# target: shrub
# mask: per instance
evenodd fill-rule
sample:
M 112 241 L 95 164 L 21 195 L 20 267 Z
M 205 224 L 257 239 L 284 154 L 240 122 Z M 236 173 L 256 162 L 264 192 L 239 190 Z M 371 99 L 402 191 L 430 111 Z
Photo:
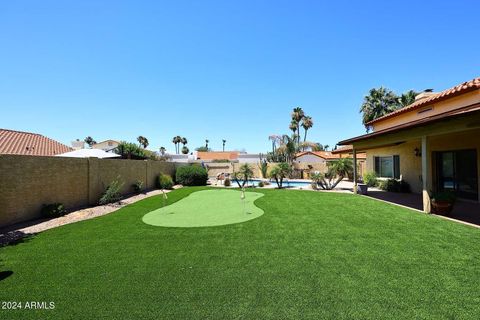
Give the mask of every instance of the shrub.
M 367 186 L 372 187 L 376 187 L 378 184 L 377 176 L 376 176 L 375 172 L 366 172 L 363 177 L 363 181 Z
M 44 204 L 41 210 L 42 217 L 43 216 L 49 218 L 53 218 L 62 216 L 66 214 L 66 210 L 63 204 L 61 203 L 54 203 L 50 204 Z
M 172 189 L 174 184 L 172 179 L 171 176 L 163 174 L 160 174 L 157 178 L 157 187 L 160 189 Z
M 231 186 L 231 182 L 229 178 L 225 178 L 224 182 L 224 186 L 227 187 Z
M 177 169 L 176 174 L 176 182 L 185 186 L 202 186 L 206 185 L 208 178 L 208 174 L 205 168 L 198 166 L 182 166 Z
M 383 181 L 379 184 L 380 189 L 390 192 L 410 193 L 410 185 L 405 181 L 403 180 L 390 179 Z
M 118 179 L 114 180 L 109 184 L 101 198 L 100 197 L 99 203 L 100 205 L 104 205 L 109 203 L 113 203 L 119 201 L 121 198 L 121 193 L 120 191 L 123 186 L 123 183 L 120 183 Z
M 138 180 L 132 185 L 132 189 L 133 188 L 135 193 L 140 193 L 143 189 L 143 181 Z
M 456 196 L 453 192 L 449 191 L 444 191 L 442 192 L 434 193 L 431 197 L 432 201 L 439 201 L 443 202 L 443 201 L 454 204 L 456 200 Z
M 263 181 L 259 181 L 258 183 L 258 187 L 264 187 L 265 185 Z

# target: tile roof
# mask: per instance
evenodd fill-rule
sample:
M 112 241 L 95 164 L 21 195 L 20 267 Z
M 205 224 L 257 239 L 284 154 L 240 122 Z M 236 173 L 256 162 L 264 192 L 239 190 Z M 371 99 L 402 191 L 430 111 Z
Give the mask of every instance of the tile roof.
M 407 106 L 390 113 L 366 123 L 368 125 L 374 124 L 379 121 L 387 119 L 403 113 L 417 109 L 452 97 L 478 89 L 480 89 L 480 77 L 465 82 L 426 98 L 417 101 Z
M 326 151 L 306 151 L 298 153 L 297 153 L 295 157 L 297 158 L 305 155 L 310 154 L 320 157 L 324 159 L 338 159 L 340 156 L 336 154 L 332 154 L 332 152 Z
M 198 151 L 197 154 L 197 158 L 200 160 L 234 160 L 238 159 L 239 152 L 206 152 Z
M 19 131 L 4 129 L 0 129 L 0 154 L 14 154 L 23 155 L 46 156 L 51 156 L 68 152 L 73 150 L 73 149 L 61 143 L 39 134 Z

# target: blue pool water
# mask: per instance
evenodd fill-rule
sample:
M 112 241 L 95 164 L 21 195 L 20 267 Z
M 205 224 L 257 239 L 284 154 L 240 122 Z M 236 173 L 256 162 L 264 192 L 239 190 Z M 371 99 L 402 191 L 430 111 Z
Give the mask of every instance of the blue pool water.
M 312 184 L 310 181 L 294 181 L 284 180 L 283 183 L 283 187 L 306 187 Z M 259 182 L 264 180 L 257 179 L 253 179 L 248 181 L 247 185 L 250 186 L 257 186 Z M 276 185 L 275 179 L 271 179 L 269 180 L 271 184 Z M 232 186 L 236 186 L 236 182 L 232 179 Z

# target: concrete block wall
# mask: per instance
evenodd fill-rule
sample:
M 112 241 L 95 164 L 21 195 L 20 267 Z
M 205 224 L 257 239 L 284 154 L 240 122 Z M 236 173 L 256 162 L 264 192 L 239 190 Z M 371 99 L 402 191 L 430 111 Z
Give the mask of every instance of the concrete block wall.
M 175 172 L 175 163 L 146 160 L 119 160 L 90 158 L 86 159 L 73 158 L 8 155 L 0 155 L 0 227 L 39 218 L 42 205 L 58 202 L 63 203 L 67 209 L 72 209 L 96 204 L 108 185 L 117 178 L 123 183 L 122 194 L 128 194 L 133 192 L 132 185 L 138 180 L 142 181 L 146 189 L 154 188 L 157 176 L 161 173 L 173 176 Z

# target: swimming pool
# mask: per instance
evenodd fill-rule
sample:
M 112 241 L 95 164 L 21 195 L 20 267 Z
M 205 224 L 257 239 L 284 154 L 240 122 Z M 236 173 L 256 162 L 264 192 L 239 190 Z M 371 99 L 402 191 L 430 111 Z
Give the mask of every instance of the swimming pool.
M 283 187 L 307 187 L 311 185 L 311 181 L 301 181 L 295 180 L 291 181 L 287 179 L 286 178 L 283 182 Z M 262 179 L 253 179 L 248 181 L 246 186 L 257 186 L 260 181 L 265 181 L 265 179 L 261 180 Z M 276 186 L 276 183 L 274 179 L 269 180 L 272 185 Z M 236 182 L 232 179 L 232 186 L 236 186 Z

